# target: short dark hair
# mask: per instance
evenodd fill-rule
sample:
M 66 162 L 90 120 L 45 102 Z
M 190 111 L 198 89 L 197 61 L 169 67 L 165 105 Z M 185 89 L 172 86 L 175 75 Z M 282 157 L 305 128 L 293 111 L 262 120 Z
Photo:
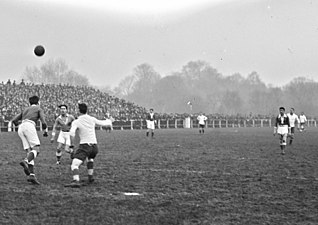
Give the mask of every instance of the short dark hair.
M 84 103 L 79 103 L 78 105 L 80 113 L 85 114 L 87 113 L 87 105 Z
M 39 100 L 39 97 L 37 96 L 33 96 L 29 98 L 29 102 L 31 105 L 36 104 L 38 104 Z
M 68 108 L 67 105 L 63 104 L 59 105 L 59 108 L 64 107 L 67 109 Z
M 292 106 L 291 110 L 295 110 Z
M 279 110 L 284 110 L 285 112 L 285 108 L 284 107 L 280 107 Z

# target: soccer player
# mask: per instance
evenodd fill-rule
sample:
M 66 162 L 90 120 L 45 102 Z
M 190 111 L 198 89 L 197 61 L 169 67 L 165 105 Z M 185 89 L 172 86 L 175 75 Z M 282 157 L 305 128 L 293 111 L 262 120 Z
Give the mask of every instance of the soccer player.
M 105 118 L 106 122 L 107 120 L 107 125 L 105 127 L 107 133 L 107 130 L 110 134 L 111 130 L 113 130 L 113 126 L 112 124 L 114 121 L 113 117 L 108 113 L 106 113 Z
M 151 132 L 151 136 L 153 139 L 154 135 L 154 131 L 155 127 L 156 119 L 154 112 L 154 110 L 152 109 L 150 109 L 149 113 L 148 113 L 146 118 L 147 128 L 146 136 L 148 137 L 149 135 L 150 130 Z
M 93 174 L 93 165 L 94 159 L 98 153 L 97 141 L 95 131 L 95 125 L 106 126 L 107 124 L 106 120 L 99 120 L 87 114 L 87 105 L 84 103 L 80 103 L 78 106 L 80 115 L 72 124 L 70 131 L 71 139 L 74 139 L 77 130 L 79 135 L 80 143 L 78 149 L 72 154 L 72 158 L 73 158 L 71 166 L 71 170 L 73 175 L 73 180 L 70 184 L 66 184 L 65 187 L 69 187 L 76 188 L 80 187 L 79 168 L 82 163 L 87 159 L 88 183 L 92 183 L 94 181 Z
M 307 118 L 306 117 L 304 114 L 304 112 L 301 112 L 300 117 L 299 115 L 300 125 L 300 132 L 306 131 L 305 130 L 305 123 L 307 122 Z
M 279 110 L 280 113 L 279 114 L 276 118 L 273 135 L 279 134 L 280 136 L 280 142 L 281 154 L 285 155 L 285 150 L 287 139 L 288 133 L 290 136 L 290 125 L 289 118 L 285 113 L 285 109 L 284 107 L 280 107 Z
M 289 113 L 287 115 L 289 119 L 291 129 L 289 144 L 291 145 L 294 139 L 295 131 L 295 123 L 297 122 L 298 127 L 299 129 L 299 124 L 300 122 L 298 117 L 294 112 L 294 108 L 291 108 Z
M 205 122 L 207 119 L 208 118 L 204 115 L 203 114 L 201 111 L 200 114 L 197 118 L 197 119 L 199 122 L 199 133 L 202 134 L 200 133 L 204 134 Z
M 40 151 L 40 141 L 36 129 L 36 124 L 39 119 L 42 123 L 42 129 L 45 130 L 43 134 L 44 138 L 48 136 L 47 131 L 47 124 L 45 120 L 45 116 L 43 111 L 39 105 L 39 96 L 33 96 L 29 98 L 30 106 L 25 109 L 20 113 L 13 118 L 12 121 L 13 124 L 18 125 L 18 121 L 22 121 L 18 128 L 18 134 L 22 141 L 23 147 L 26 152 L 26 158 L 22 161 L 20 163 L 24 170 L 24 172 L 27 176 L 27 181 L 33 184 L 39 185 L 40 184 L 35 175 L 34 170 L 34 160 L 38 155 Z
M 57 160 L 56 164 L 58 165 L 62 162 L 60 162 L 62 155 L 62 148 L 64 144 L 64 151 L 68 153 L 72 153 L 71 142 L 70 134 L 69 132 L 71 127 L 71 123 L 75 120 L 74 116 L 71 115 L 67 113 L 67 105 L 63 104 L 59 106 L 61 114 L 57 117 L 53 126 L 52 133 L 51 143 L 55 142 L 54 141 L 57 130 L 57 127 L 60 127 L 60 130 L 59 135 L 57 139 L 58 144 L 56 152 L 56 156 Z

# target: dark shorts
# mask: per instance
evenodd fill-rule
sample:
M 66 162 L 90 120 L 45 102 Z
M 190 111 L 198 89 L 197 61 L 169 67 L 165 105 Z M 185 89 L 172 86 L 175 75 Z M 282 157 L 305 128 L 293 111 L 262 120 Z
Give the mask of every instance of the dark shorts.
M 78 149 L 76 151 L 74 155 L 74 158 L 81 159 L 79 160 L 85 161 L 86 158 L 90 159 L 94 159 L 98 153 L 98 149 L 97 144 L 80 144 Z
M 205 125 L 201 124 L 199 124 L 199 128 L 205 128 Z
M 294 134 L 295 132 L 295 127 L 291 127 L 291 134 Z

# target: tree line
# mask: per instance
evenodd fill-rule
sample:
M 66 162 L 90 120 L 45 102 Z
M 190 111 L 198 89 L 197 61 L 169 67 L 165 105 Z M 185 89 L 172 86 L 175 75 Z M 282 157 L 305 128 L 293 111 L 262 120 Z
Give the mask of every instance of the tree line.
M 124 77 L 116 87 L 112 88 L 108 86 L 98 87 L 110 94 L 147 108 L 154 108 L 156 112 L 173 113 L 193 113 L 202 111 L 209 114 L 242 115 L 272 115 L 277 114 L 279 106 L 284 106 L 288 109 L 293 106 L 298 114 L 302 111 L 306 114 L 314 116 L 318 115 L 318 104 L 316 100 L 318 96 L 318 83 L 311 79 L 304 77 L 298 77 L 282 87 L 274 87 L 263 82 L 257 72 L 252 72 L 245 77 L 238 73 L 229 76 L 225 76 L 220 73 L 208 63 L 204 61 L 198 60 L 189 62 L 178 71 L 166 76 L 161 76 L 149 63 L 144 63 L 136 66 L 130 75 Z M 57 60 L 50 60 L 40 68 L 27 68 L 24 74 L 24 79 L 34 83 L 65 83 L 73 85 L 89 85 L 88 78 L 72 70 L 69 70 L 66 64 L 62 59 Z

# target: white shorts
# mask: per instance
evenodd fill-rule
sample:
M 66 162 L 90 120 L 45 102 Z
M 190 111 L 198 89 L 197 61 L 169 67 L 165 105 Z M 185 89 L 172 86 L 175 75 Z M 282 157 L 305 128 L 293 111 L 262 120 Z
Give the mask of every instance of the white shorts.
M 288 134 L 288 126 L 278 126 L 277 131 L 277 133 L 282 135 L 287 134 Z
M 147 120 L 147 129 L 155 129 L 155 122 L 153 121 Z
M 61 143 L 69 146 L 71 145 L 71 141 L 70 132 L 66 132 L 60 131 L 59 134 L 57 141 L 59 143 Z
M 35 125 L 36 124 L 32 121 L 28 120 L 24 120 L 19 126 L 18 130 L 18 134 L 22 141 L 23 147 L 26 150 L 35 146 L 40 145 L 40 141 L 38 137 Z

